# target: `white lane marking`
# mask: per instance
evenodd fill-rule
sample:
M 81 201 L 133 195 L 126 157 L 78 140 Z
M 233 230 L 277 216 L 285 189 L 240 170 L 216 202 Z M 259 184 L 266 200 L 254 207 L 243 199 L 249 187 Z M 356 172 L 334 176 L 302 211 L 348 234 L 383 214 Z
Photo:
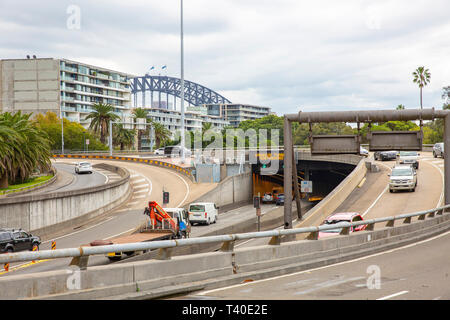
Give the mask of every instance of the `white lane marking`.
M 148 183 L 143 183 L 141 184 L 133 185 L 134 190 L 135 189 L 139 189 L 138 188 L 142 187 L 146 186 L 144 187 L 149 187 Z
M 363 217 L 375 206 L 375 205 L 380 199 L 382 197 L 384 193 L 386 193 L 389 187 L 389 184 L 388 184 L 379 195 L 376 199 L 369 207 L 365 212 L 360 215 Z M 378 163 L 378 164 L 383 166 L 388 169 L 392 169 L 390 167 L 381 163 Z
M 440 198 L 436 206 L 437 207 L 438 207 L 442 204 L 443 205 L 444 196 L 445 188 L 445 181 L 444 174 L 441 169 L 437 166 L 435 164 L 431 163 L 431 165 L 437 169 L 441 175 L 442 185 L 442 189 Z
M 409 291 L 404 290 L 406 291 L 404 291 L 398 292 L 387 296 L 376 299 L 377 300 L 385 300 L 405 294 L 409 292 Z
M 132 182 L 133 186 L 133 188 L 135 184 L 140 185 L 142 184 L 137 184 L 138 182 L 142 182 L 146 181 L 149 186 L 148 196 L 150 197 L 152 190 L 152 183 L 150 179 L 143 175 L 138 173 L 135 171 L 131 169 L 127 169 L 133 174 L 136 174 L 141 177 L 142 177 L 142 179 L 136 180 Z
M 102 240 L 107 240 L 118 236 L 129 232 L 135 230 L 135 228 L 130 229 L 128 230 L 115 235 L 105 238 Z
M 143 184 L 138 186 L 133 186 L 133 190 L 146 189 L 150 188 L 149 187 L 149 185 L 147 184 Z
M 115 217 L 111 217 L 99 223 L 84 229 L 79 230 L 59 237 L 53 238 L 50 240 L 45 241 L 40 244 L 50 243 L 52 241 L 56 241 L 56 240 L 71 236 L 78 233 L 91 229 L 95 227 L 113 219 Z
M 109 178 L 105 173 L 101 172 L 98 170 L 94 170 L 94 172 L 98 172 L 97 173 L 104 176 L 105 177 L 105 181 L 104 184 L 107 184 L 109 182 Z
M 359 280 L 364 279 L 366 278 L 364 277 L 351 277 L 353 278 L 345 279 L 337 279 L 330 280 L 320 283 L 314 284 L 314 287 L 302 291 L 298 291 L 293 294 L 295 295 L 299 295 L 306 294 L 322 289 L 335 286 L 342 284 Z
M 190 189 L 188 184 L 183 177 L 182 177 L 176 173 L 172 172 L 168 170 L 167 171 L 167 172 L 177 176 L 179 178 L 183 181 L 187 190 L 186 194 L 183 200 L 178 204 L 174 207 L 180 207 L 185 201 L 189 195 L 190 193 Z
M 139 191 L 134 191 L 133 194 L 145 193 L 149 190 L 147 189 Z
M 416 246 L 434 240 L 450 234 L 450 231 L 445 232 L 445 233 L 414 243 L 401 247 L 392 249 L 388 251 L 381 252 L 363 257 L 358 258 L 351 260 L 341 262 L 321 267 L 300 271 L 295 273 L 287 274 L 275 277 L 257 280 L 250 282 L 242 283 L 230 286 L 200 292 L 195 295 L 205 295 L 217 291 L 225 290 L 241 286 L 251 285 L 257 283 L 269 281 L 276 280 L 287 277 L 299 275 L 305 273 L 309 273 L 320 270 L 328 268 L 342 265 L 350 263 L 356 262 L 385 254 L 390 253 L 401 250 Z

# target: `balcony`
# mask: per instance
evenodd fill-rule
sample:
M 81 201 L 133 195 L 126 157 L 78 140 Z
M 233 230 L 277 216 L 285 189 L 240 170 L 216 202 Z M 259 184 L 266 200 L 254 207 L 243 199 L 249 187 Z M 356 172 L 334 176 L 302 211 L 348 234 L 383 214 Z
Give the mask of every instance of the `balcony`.
M 61 96 L 61 98 L 63 101 L 74 102 L 75 98 L 74 100 L 74 97 L 65 96 Z

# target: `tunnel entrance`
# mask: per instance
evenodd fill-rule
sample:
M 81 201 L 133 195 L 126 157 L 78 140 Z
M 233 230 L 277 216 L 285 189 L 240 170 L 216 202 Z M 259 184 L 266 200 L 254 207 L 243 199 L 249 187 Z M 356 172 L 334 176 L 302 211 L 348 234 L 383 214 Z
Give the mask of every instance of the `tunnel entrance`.
M 299 160 L 297 163 L 297 172 L 299 183 L 303 180 L 312 181 L 313 188 L 312 193 L 301 193 L 301 198 L 313 202 L 317 202 L 321 200 L 325 197 L 341 183 L 354 169 L 356 165 L 341 163 L 321 161 Z M 266 193 L 276 194 L 279 193 L 284 193 L 284 169 L 283 160 L 279 160 L 278 170 L 270 173 L 264 170 L 266 165 L 258 161 L 252 165 L 253 196 L 258 196 L 258 193 L 261 197 Z

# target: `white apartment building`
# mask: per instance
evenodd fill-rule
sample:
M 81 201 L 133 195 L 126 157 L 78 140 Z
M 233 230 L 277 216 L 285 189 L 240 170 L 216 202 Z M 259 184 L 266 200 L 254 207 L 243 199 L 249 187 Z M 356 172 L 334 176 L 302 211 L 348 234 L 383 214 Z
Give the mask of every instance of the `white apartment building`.
M 244 104 L 206 104 L 202 105 L 207 109 L 207 114 L 211 116 L 217 116 L 229 122 L 232 127 L 238 127 L 240 122 L 247 120 L 254 120 L 272 114 L 270 107 L 259 106 Z
M 91 112 L 93 103 L 105 103 L 113 105 L 116 114 L 122 117 L 127 117 L 131 112 L 131 95 L 128 80 L 132 75 L 65 59 L 43 58 L 9 59 L 0 60 L 0 112 L 13 112 L 21 110 L 27 113 L 44 113 L 50 110 L 61 117 L 61 113 L 68 120 L 80 123 L 87 128 L 90 123 L 85 118 Z

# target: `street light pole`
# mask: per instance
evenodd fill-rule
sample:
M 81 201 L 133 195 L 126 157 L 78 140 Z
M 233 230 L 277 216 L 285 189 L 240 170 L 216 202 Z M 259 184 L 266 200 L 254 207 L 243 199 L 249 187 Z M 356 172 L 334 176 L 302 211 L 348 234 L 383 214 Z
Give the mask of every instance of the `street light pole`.
M 183 0 L 179 0 L 181 1 L 181 28 L 180 32 L 181 44 L 181 162 L 184 163 L 185 161 L 185 154 L 184 150 L 185 142 L 185 137 L 184 133 L 185 129 L 184 98 L 184 55 L 183 34 Z
M 64 126 L 63 121 L 64 117 L 63 115 L 62 106 L 60 105 L 61 122 L 61 133 L 62 137 L 61 138 L 62 147 L 61 151 L 62 149 L 62 154 L 64 154 L 64 136 L 63 132 Z

